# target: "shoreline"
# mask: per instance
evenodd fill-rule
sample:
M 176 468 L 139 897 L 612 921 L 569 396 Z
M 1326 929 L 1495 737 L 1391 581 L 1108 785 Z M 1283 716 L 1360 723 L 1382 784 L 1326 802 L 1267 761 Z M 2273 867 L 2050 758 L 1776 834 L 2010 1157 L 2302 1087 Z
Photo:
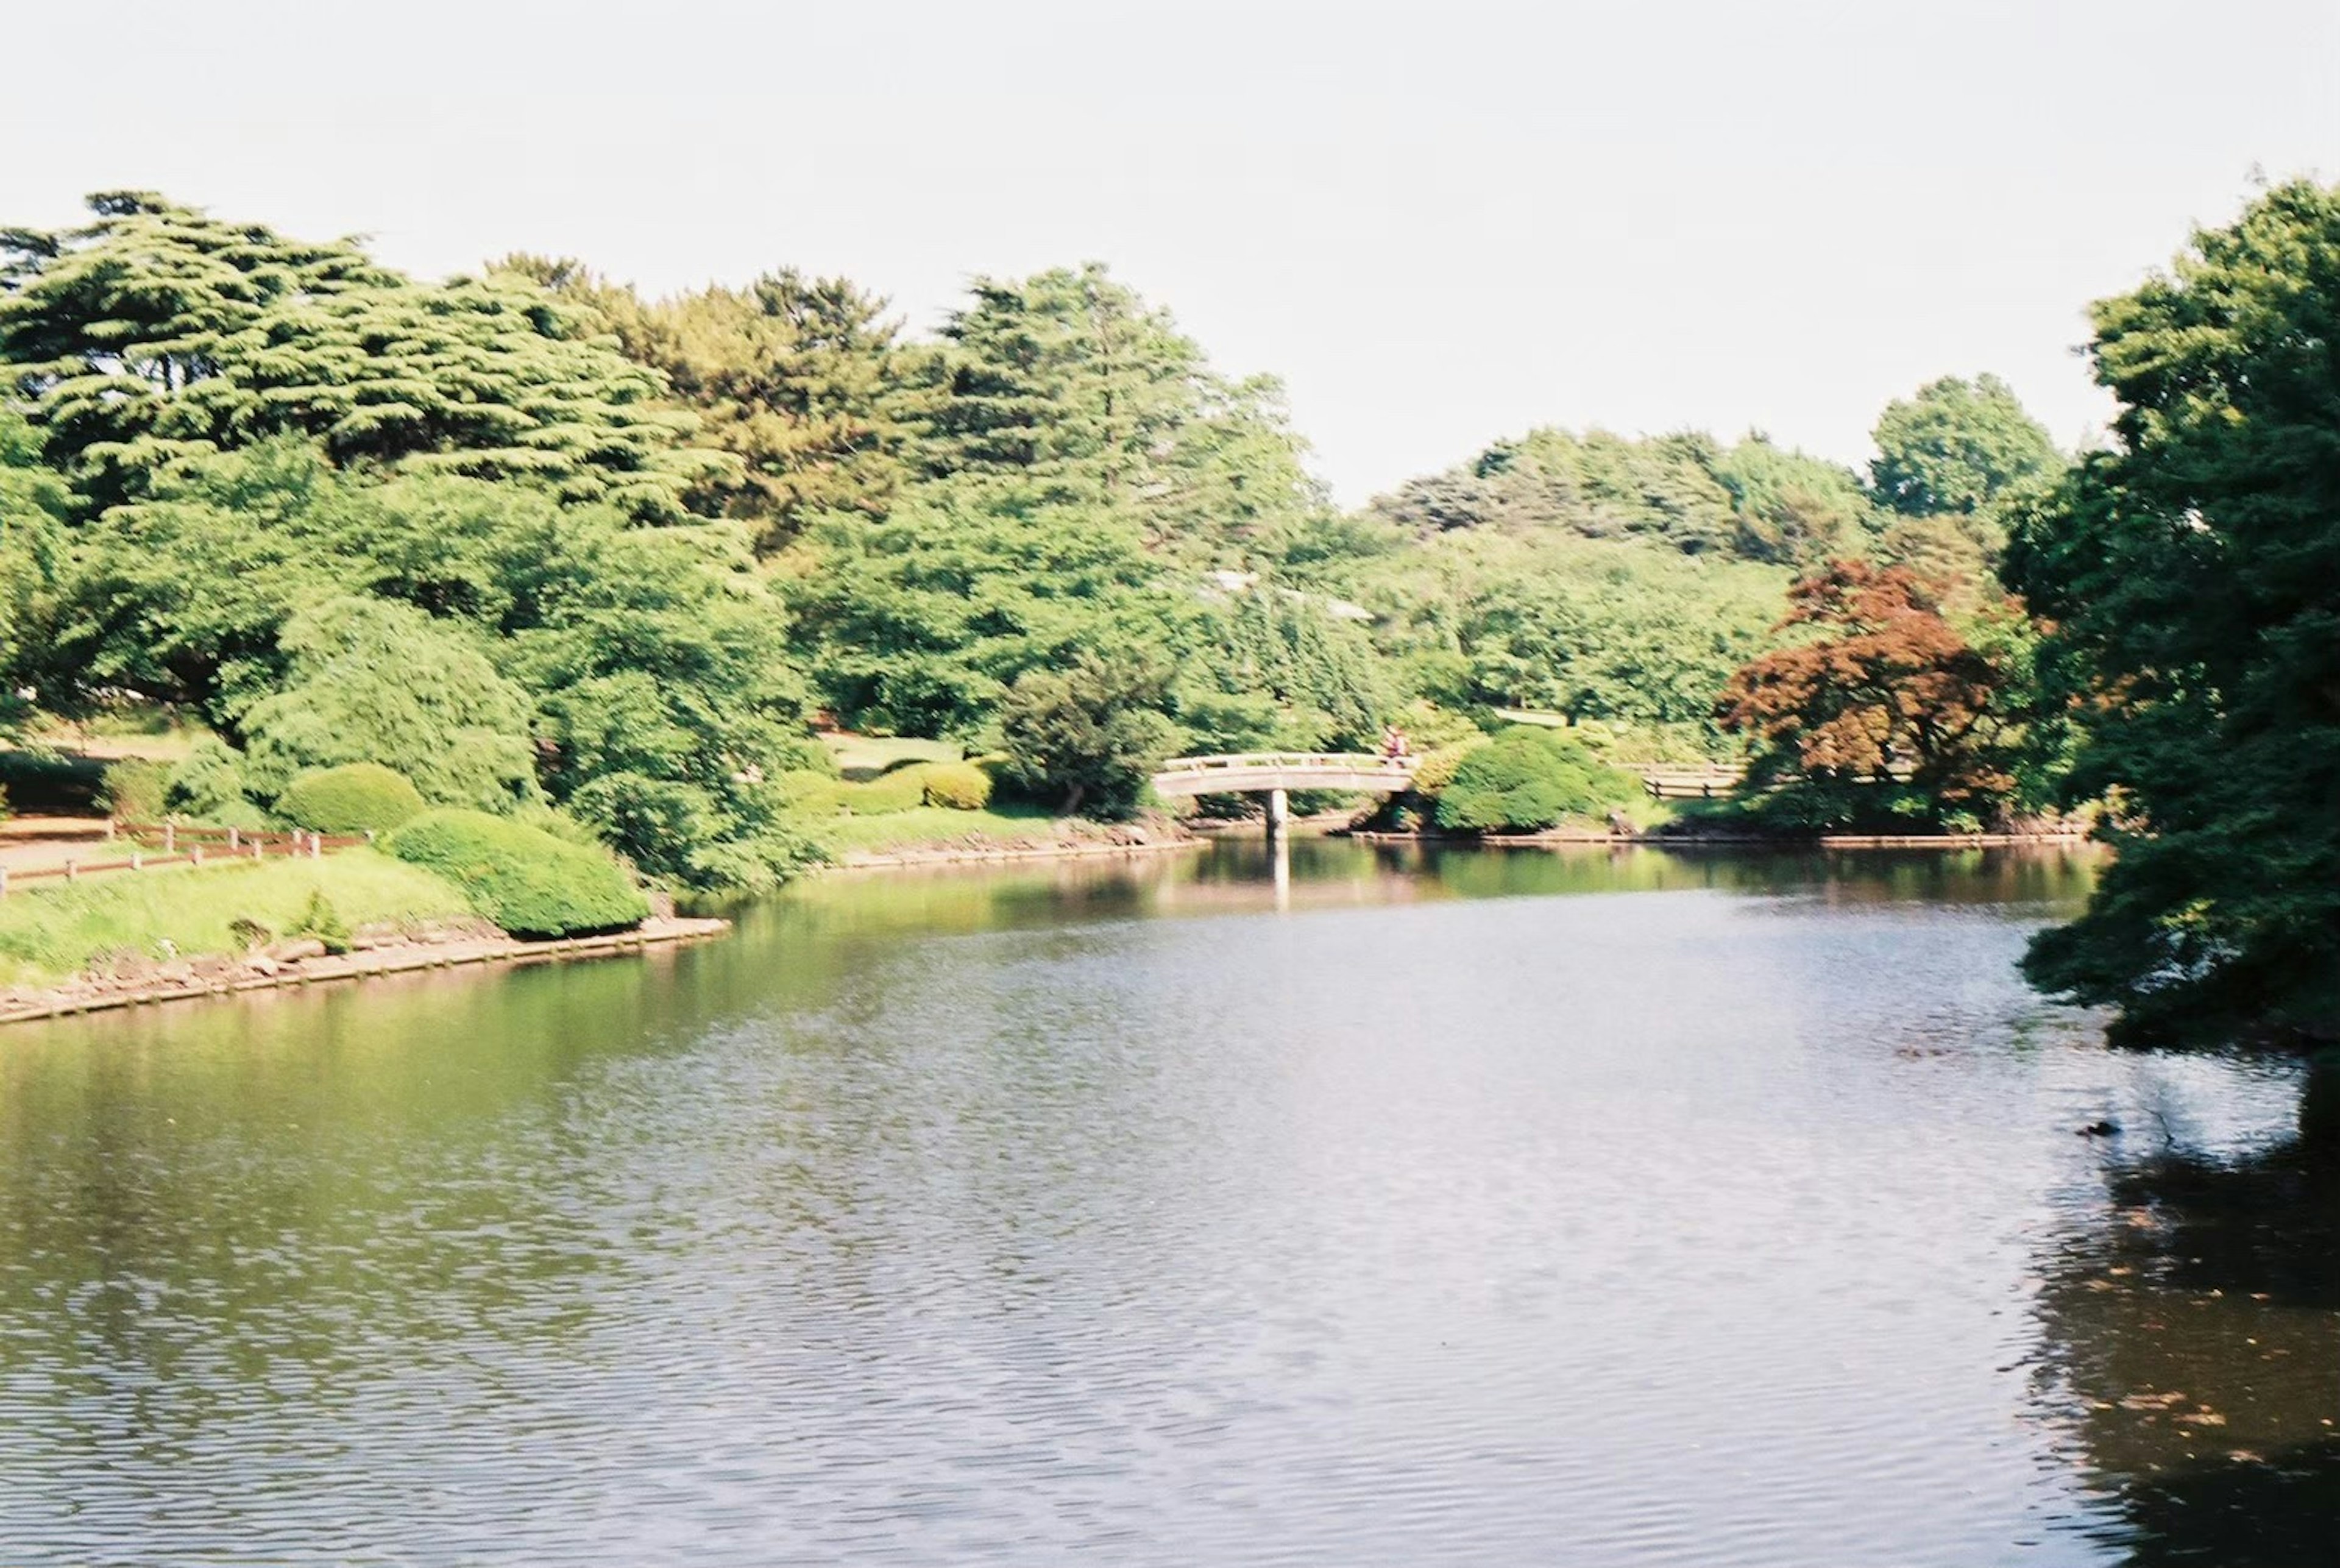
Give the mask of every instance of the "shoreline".
M 544 941 L 465 933 L 411 939 L 339 955 L 217 957 L 131 980 L 90 974 L 0 1002 L 0 1026 L 183 1001 L 472 966 L 533 964 L 611 957 L 721 937 L 733 928 L 728 918 L 653 917 L 633 930 Z M 1324 824 L 1308 835 L 1369 844 L 1409 844 L 1506 849 L 1928 849 L 2071 847 L 2087 842 L 2087 834 L 1829 835 L 1800 839 L 1750 835 L 1702 835 L 1691 838 L 1611 834 L 1589 829 L 1474 837 L 1344 829 Z M 973 847 L 947 841 L 850 853 L 838 862 L 811 869 L 810 876 L 1104 858 L 1126 858 L 1198 849 L 1257 823 L 1230 821 L 1166 838 Z
M 2087 832 L 1900 835 L 1828 834 L 1803 838 L 1747 834 L 1706 834 L 1680 837 L 1651 834 L 1612 834 L 1586 829 L 1518 835 L 1490 834 L 1474 837 L 1383 831 L 1353 831 L 1336 836 L 1368 843 L 1446 845 L 1472 848 L 1524 849 L 1598 846 L 1666 849 L 1766 849 L 1778 850 L 1895 849 L 1938 849 L 2067 847 L 2090 843 Z
M 611 956 L 710 938 L 729 931 L 731 921 L 714 918 L 653 917 L 635 929 L 596 936 L 531 941 L 500 933 L 495 936 L 461 935 L 441 940 L 409 941 L 338 955 L 320 954 L 294 958 L 233 958 L 204 967 L 179 966 L 184 972 L 117 982 L 88 976 L 0 1005 L 0 1026 L 182 1001 L 476 965 L 525 965 Z
M 1209 839 L 1183 831 L 1171 837 L 1152 837 L 1141 831 L 1124 829 L 1127 837 L 1063 839 L 1043 843 L 969 844 L 945 839 L 902 845 L 885 849 L 852 851 L 830 865 L 814 868 L 808 875 L 818 876 L 840 871 L 915 868 L 919 867 L 994 863 L 1060 858 L 1142 855 L 1201 847 Z

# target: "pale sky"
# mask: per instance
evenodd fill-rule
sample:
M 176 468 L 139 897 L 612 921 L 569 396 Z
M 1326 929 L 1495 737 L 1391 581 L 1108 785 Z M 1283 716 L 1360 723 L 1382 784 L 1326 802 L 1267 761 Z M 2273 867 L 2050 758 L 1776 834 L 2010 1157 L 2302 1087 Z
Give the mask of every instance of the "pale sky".
M 1098 259 L 1173 313 L 1225 371 L 1280 374 L 1320 471 L 1350 503 L 1536 424 L 1738 434 L 1749 429 L 1856 464 L 1881 404 L 1942 373 L 1999 372 L 2068 447 L 2107 412 L 2076 354 L 2089 299 L 2128 287 L 2180 247 L 2192 223 L 2227 221 L 2264 173 L 2340 178 L 2340 5 L 2330 0 L 1722 1 L 1592 4 L 837 0 L 824 5 L 570 0 L 61 0 L 7 8 L 8 90 L 0 104 L 0 223 L 64 224 L 88 190 L 139 186 L 303 236 L 363 233 L 393 265 L 437 275 L 517 248 L 573 256 L 657 292 L 789 265 L 851 276 L 931 330 L 970 277 Z

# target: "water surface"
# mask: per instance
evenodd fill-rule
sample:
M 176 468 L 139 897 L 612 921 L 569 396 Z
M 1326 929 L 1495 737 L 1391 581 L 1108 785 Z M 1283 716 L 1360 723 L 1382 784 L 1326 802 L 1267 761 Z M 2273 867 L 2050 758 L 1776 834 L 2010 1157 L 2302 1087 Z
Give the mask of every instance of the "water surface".
M 734 939 L 643 960 L 406 980 L 26 1027 L 0 1035 L 0 1560 L 14 1563 L 2327 1563 L 2340 1510 L 2340 1195 L 2288 1146 L 2294 1080 L 2274 1066 L 2107 1054 L 2093 1018 L 2041 1006 L 2009 970 L 2028 929 L 2075 907 L 2090 870 L 2083 855 L 1670 857 L 1650 852 L 1427 854 L 1301 842 L 1281 893 L 1256 844 L 1115 864 L 828 878 L 748 912 Z

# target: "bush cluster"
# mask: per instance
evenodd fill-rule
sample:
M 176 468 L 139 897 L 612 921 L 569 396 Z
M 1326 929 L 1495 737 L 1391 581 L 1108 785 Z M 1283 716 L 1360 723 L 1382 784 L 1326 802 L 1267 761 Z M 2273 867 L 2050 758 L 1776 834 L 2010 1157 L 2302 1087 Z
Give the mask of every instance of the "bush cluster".
M 1630 776 L 1599 763 L 1572 735 L 1517 726 L 1462 757 L 1438 799 L 1435 817 L 1443 828 L 1475 831 L 1531 831 L 1552 827 L 1570 818 L 1593 817 L 1633 799 L 1634 783 Z
M 128 759 L 107 765 L 103 773 L 99 797 L 109 816 L 121 820 L 137 822 L 155 822 L 164 814 L 166 796 L 173 773 L 169 764 L 141 759 Z
M 991 800 L 991 776 L 977 764 L 963 762 L 904 763 L 868 781 L 854 781 L 807 770 L 788 772 L 778 780 L 790 807 L 818 816 L 874 817 L 903 813 L 925 805 L 967 810 L 980 809 Z
M 992 777 L 975 762 L 927 762 L 911 769 L 921 785 L 923 803 L 928 806 L 969 811 L 981 809 L 989 804 L 992 793 Z
M 415 785 L 400 772 L 376 763 L 361 763 L 310 770 L 296 777 L 275 802 L 275 814 L 296 827 L 323 834 L 388 833 L 425 812 L 426 805 Z
M 478 811 L 451 809 L 430 811 L 410 821 L 389 838 L 388 849 L 397 858 L 444 876 L 462 888 L 481 914 L 515 937 L 550 938 L 618 930 L 638 925 L 649 914 L 649 903 L 606 853 L 565 842 L 539 829 Z

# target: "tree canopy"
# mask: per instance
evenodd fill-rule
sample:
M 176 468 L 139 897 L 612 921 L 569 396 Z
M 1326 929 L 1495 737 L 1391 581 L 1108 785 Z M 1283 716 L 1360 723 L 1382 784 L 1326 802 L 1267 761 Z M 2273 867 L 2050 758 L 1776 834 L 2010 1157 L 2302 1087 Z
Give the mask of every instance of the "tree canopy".
M 2052 625 L 2044 659 L 2079 741 L 2067 795 L 2109 799 L 2105 832 L 2119 849 L 2080 920 L 2042 935 L 2026 962 L 2037 982 L 2079 1000 L 2117 1006 L 2129 1037 L 2229 1039 L 2274 1033 L 2340 1040 L 2340 190 L 2300 182 L 2268 190 L 2230 227 L 2202 231 L 2168 273 L 2094 308 L 2097 378 L 2119 399 L 2116 449 L 2089 458 L 2052 499 L 2018 520 L 2006 577 Z
M 531 280 L 509 272 L 420 284 L 372 261 L 353 242 L 292 242 L 261 225 L 231 223 L 140 192 L 92 197 L 94 222 L 75 230 L 0 232 L 0 366 L 42 438 L 44 455 L 101 506 L 146 494 L 155 476 L 175 463 L 286 432 L 314 436 L 337 463 L 394 466 L 541 484 L 566 501 L 606 502 L 640 518 L 679 518 L 685 491 L 724 466 L 721 457 L 683 445 L 697 421 L 667 401 L 660 377 L 630 361 Z
M 2016 794 L 2015 752 L 2021 737 L 2021 706 L 2012 672 L 1972 645 L 1945 616 L 1938 590 L 1906 569 L 1840 561 L 1796 582 L 1782 629 L 1810 633 L 1752 660 L 1730 679 L 1717 705 L 1720 723 L 1751 744 L 1746 783 L 1749 796 L 1773 821 L 1810 828 L 1869 827 L 1914 820 L 1979 827 L 2002 812 Z

